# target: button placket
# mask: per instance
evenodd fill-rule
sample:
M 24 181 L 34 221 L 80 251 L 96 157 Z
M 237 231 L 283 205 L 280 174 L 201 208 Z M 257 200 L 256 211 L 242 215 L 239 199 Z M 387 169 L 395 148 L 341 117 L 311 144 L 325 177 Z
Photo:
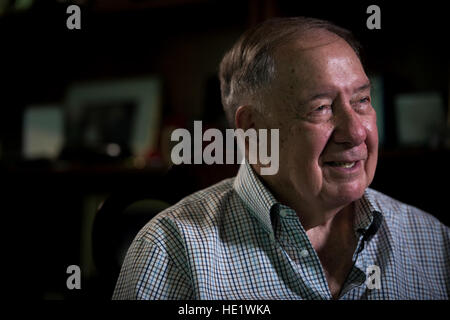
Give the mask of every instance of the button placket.
M 328 299 L 331 298 L 325 276 L 321 267 L 320 261 L 313 248 L 296 214 L 289 209 L 283 209 L 286 211 L 282 213 L 282 209 L 280 209 L 279 214 L 281 225 L 281 234 L 279 243 L 284 251 L 290 258 L 293 268 L 299 275 L 301 279 L 309 285 L 311 289 L 324 299 Z
M 295 256 L 299 263 L 308 263 L 308 261 L 311 261 L 311 248 L 308 247 L 310 243 L 304 230 L 297 216 L 288 209 L 281 209 L 279 213 L 282 221 L 281 225 L 283 230 L 281 240 L 285 243 L 287 251 L 288 251 Z
M 286 218 L 287 217 L 289 213 L 287 209 L 281 209 L 279 213 L 282 218 Z
M 302 249 L 300 252 L 300 256 L 303 258 L 305 258 L 309 256 L 309 251 L 306 249 Z

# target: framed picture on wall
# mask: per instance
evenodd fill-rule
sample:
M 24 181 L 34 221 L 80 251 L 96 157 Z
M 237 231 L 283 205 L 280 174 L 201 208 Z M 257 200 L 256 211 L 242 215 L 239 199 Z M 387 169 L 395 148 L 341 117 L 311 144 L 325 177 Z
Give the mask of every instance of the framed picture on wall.
M 64 148 L 67 154 L 73 153 L 81 154 L 85 157 L 105 154 L 103 155 L 112 157 L 119 156 L 129 156 L 142 157 L 157 148 L 157 141 L 161 119 L 161 81 L 156 77 L 142 77 L 144 78 L 110 80 L 78 83 L 73 84 L 67 92 L 64 111 L 65 137 Z
M 395 97 L 395 107 L 397 123 L 397 137 L 401 146 L 417 147 L 432 146 L 438 142 L 434 141 L 438 138 L 445 126 L 445 109 L 441 93 L 435 92 L 425 92 L 423 93 L 410 93 L 400 94 Z

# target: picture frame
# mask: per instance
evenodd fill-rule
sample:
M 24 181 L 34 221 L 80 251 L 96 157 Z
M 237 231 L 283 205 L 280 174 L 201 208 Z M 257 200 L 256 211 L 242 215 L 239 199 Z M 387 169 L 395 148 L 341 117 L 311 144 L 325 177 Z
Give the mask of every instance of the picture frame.
M 114 79 L 83 82 L 78 82 L 71 85 L 67 91 L 64 105 L 65 147 L 70 149 L 93 148 L 103 145 L 108 148 L 108 152 L 112 157 L 117 153 L 113 147 L 127 145 L 132 156 L 139 157 L 144 157 L 150 152 L 157 148 L 162 109 L 162 87 L 161 80 L 155 76 L 121 79 Z

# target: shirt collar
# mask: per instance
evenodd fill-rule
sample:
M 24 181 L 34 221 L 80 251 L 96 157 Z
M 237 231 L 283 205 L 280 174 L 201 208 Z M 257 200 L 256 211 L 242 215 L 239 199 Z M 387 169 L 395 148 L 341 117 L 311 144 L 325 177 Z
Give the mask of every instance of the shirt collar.
M 265 187 L 261 181 L 256 175 L 246 160 L 241 166 L 234 182 L 234 188 L 244 203 L 251 213 L 262 225 L 267 232 L 273 233 L 273 231 L 270 214 L 272 208 L 277 202 L 275 198 L 269 190 Z
M 262 225 L 267 232 L 273 233 L 273 229 L 270 215 L 272 208 L 279 203 L 273 195 L 263 184 L 246 160 L 241 166 L 234 182 L 234 188 L 244 203 L 251 213 Z M 354 230 L 357 235 L 365 234 L 367 239 L 370 239 L 378 230 L 381 224 L 383 216 L 377 202 L 373 198 L 375 192 L 368 187 L 361 198 L 355 202 L 355 207 Z
M 359 200 L 355 201 L 355 207 L 354 228 L 356 235 L 364 234 L 368 241 L 378 230 L 382 223 L 383 218 L 382 209 L 374 199 L 374 192 L 371 188 L 367 188 L 362 196 Z

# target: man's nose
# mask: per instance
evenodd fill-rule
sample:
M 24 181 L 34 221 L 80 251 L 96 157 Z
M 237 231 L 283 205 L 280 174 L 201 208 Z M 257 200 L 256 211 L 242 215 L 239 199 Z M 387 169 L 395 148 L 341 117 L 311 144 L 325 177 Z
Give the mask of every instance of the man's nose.
M 341 106 L 335 117 L 335 124 L 334 139 L 336 143 L 346 144 L 351 147 L 360 145 L 365 141 L 367 136 L 367 132 L 360 115 L 354 110 L 350 104 L 346 104 Z

